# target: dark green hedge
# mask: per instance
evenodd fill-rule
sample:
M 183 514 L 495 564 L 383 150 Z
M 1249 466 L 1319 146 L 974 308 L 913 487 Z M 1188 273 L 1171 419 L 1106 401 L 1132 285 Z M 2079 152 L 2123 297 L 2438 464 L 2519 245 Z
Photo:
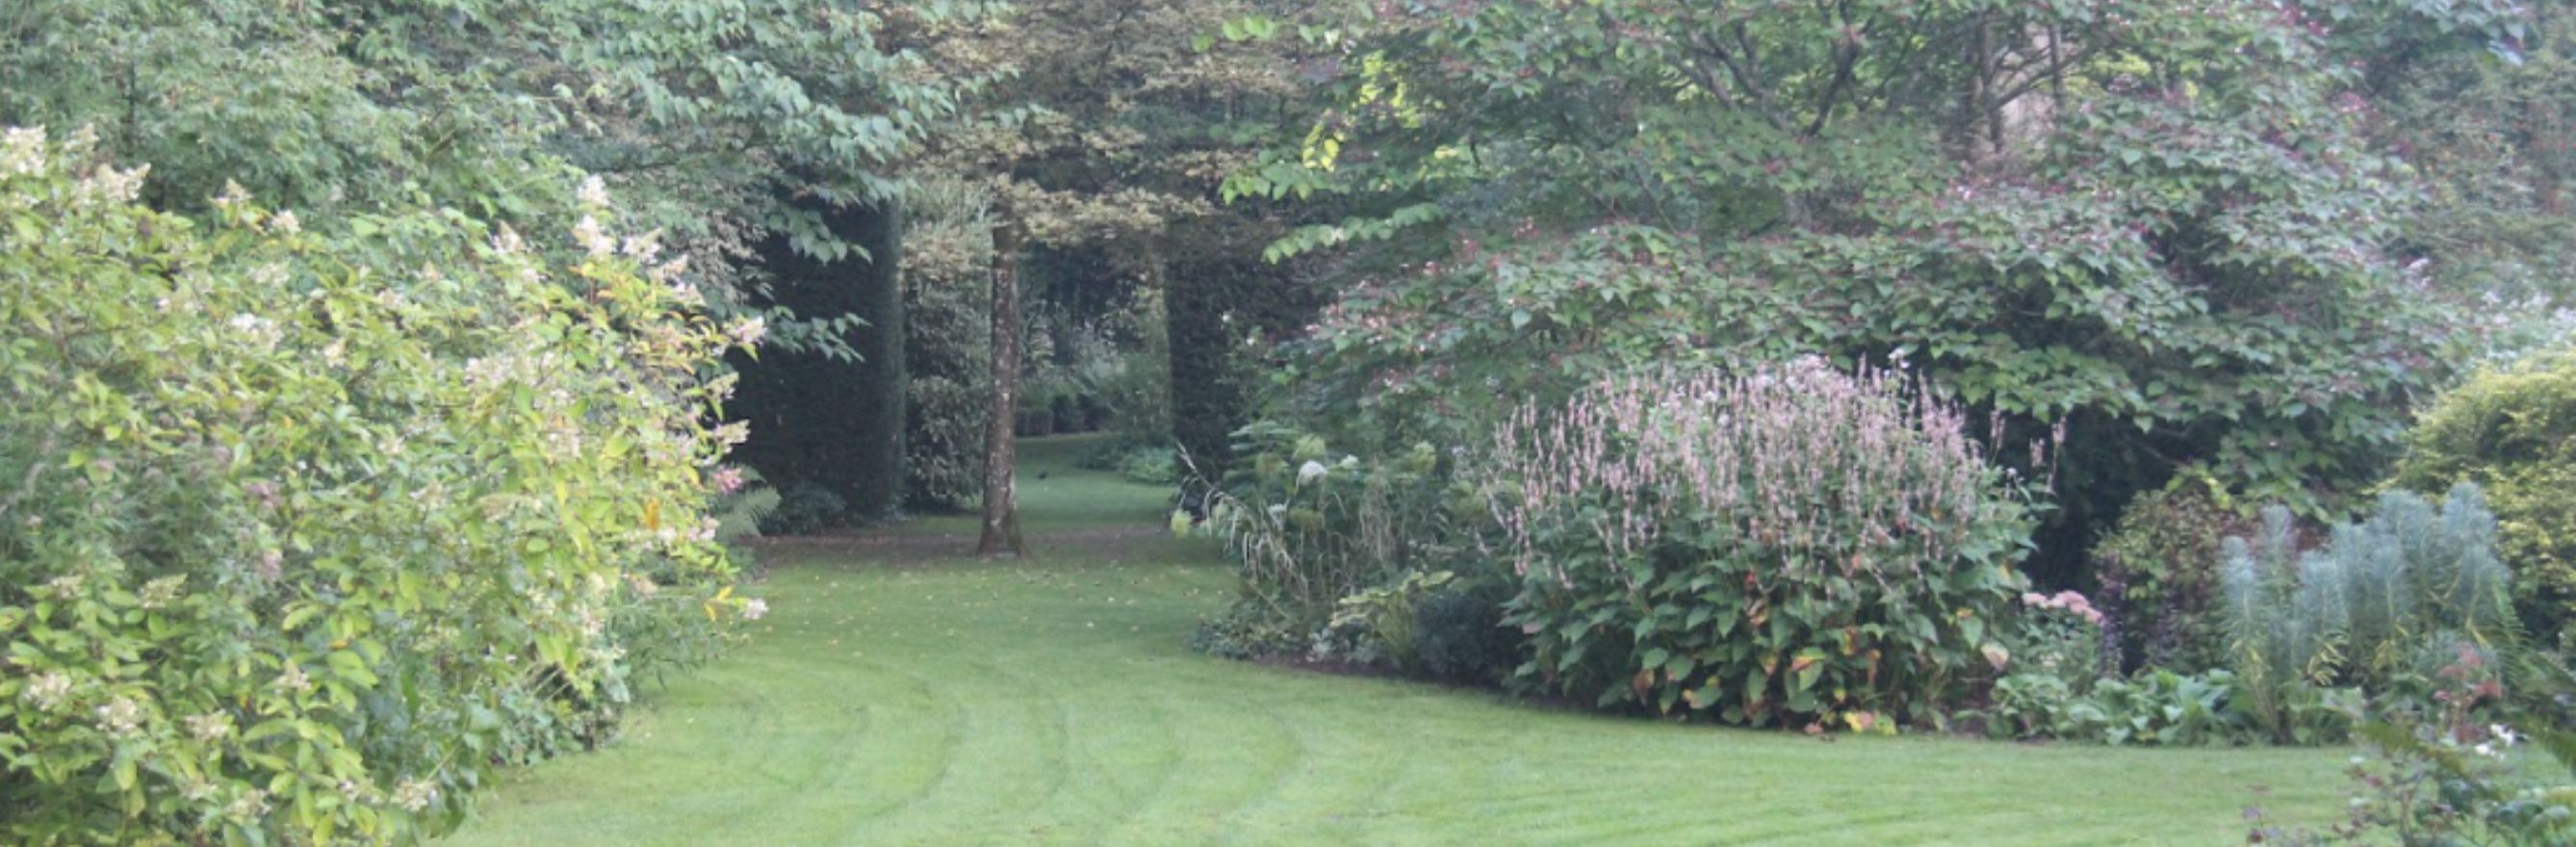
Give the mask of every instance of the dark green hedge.
M 885 207 L 824 210 L 832 230 L 867 249 L 871 257 L 824 263 L 791 250 L 783 237 L 762 244 L 759 258 L 772 279 L 766 305 L 786 306 L 802 319 L 839 322 L 837 335 L 857 356 L 857 361 L 818 350 L 769 349 L 757 360 L 737 359 L 743 382 L 729 413 L 753 421 L 752 438 L 738 454 L 783 490 L 814 486 L 845 499 L 852 518 L 865 520 L 891 513 L 901 505 L 905 478 L 905 318 L 899 281 L 901 213 L 890 203 Z

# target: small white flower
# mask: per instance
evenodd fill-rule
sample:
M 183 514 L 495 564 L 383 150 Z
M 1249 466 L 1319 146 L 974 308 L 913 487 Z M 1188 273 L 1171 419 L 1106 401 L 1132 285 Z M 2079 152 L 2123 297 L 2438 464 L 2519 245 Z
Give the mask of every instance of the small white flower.
M 271 218 L 269 223 L 272 230 L 284 234 L 295 234 L 300 232 L 300 221 L 292 211 L 280 211 Z
M 96 711 L 101 731 L 113 737 L 124 737 L 136 734 L 144 717 L 142 706 L 131 698 L 120 697 L 107 704 L 97 707 Z
M 181 594 L 186 577 L 182 575 L 157 579 L 147 583 L 139 594 L 139 602 L 142 608 L 149 610 L 162 608 L 176 601 Z
M 623 241 L 620 251 L 641 263 L 649 264 L 657 259 L 661 250 L 660 240 L 661 234 L 659 230 L 640 235 L 630 236 Z
M 0 135 L 0 174 L 34 175 L 47 166 L 47 156 L 45 152 L 46 132 L 42 126 L 29 128 L 10 128 Z
M 40 711 L 50 711 L 58 707 L 68 695 L 72 686 L 71 679 L 59 672 L 48 672 L 35 677 L 21 693 L 21 697 L 33 705 Z
M 437 792 L 436 785 L 426 780 L 405 780 L 398 785 L 393 796 L 394 803 L 409 812 L 417 813 L 427 808 L 435 799 Z
M 200 741 L 212 743 L 229 735 L 234 726 L 233 718 L 228 714 L 220 712 L 209 712 L 204 714 L 189 716 L 184 719 L 190 733 Z
M 235 206 L 248 201 L 251 197 L 244 188 L 232 180 L 228 179 L 222 192 L 212 199 L 213 204 L 219 208 L 228 210 Z
M 766 336 L 767 330 L 765 319 L 760 317 L 752 317 L 735 325 L 728 333 L 742 346 L 747 347 L 755 346 Z
M 669 262 L 649 268 L 646 275 L 654 281 L 660 283 L 677 285 L 676 281 L 678 276 L 687 271 L 689 261 L 687 255 L 682 255 Z M 689 292 L 694 293 L 695 289 L 691 287 Z
M 1306 462 L 1300 467 L 1296 482 L 1302 486 L 1324 476 L 1328 473 L 1328 468 L 1320 462 L 1311 460 Z
M 594 257 L 606 257 L 615 251 L 616 242 L 606 234 L 598 220 L 594 216 L 584 215 L 575 226 L 573 232 L 576 242 L 582 246 L 588 254 Z
M 760 620 L 768 614 L 769 608 L 764 599 L 754 598 L 746 601 L 742 610 L 742 614 L 745 620 L 750 621 Z
M 252 789 L 239 796 L 228 806 L 226 811 L 229 816 L 240 821 L 249 821 L 257 819 L 265 815 L 269 809 L 266 792 L 258 789 Z
M 577 192 L 577 199 L 583 206 L 591 208 L 603 208 L 609 205 L 610 199 L 602 178 L 596 175 L 589 175 L 583 179 Z

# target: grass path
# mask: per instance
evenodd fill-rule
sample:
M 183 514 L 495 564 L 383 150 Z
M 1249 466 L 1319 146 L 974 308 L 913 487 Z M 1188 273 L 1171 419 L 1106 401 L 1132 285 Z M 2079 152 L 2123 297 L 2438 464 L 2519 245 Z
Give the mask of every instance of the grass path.
M 1487 694 L 1381 680 L 1346 678 L 1205 658 L 1182 646 L 1198 617 L 1222 605 L 1230 580 L 1212 545 L 1164 537 L 1159 492 L 1069 468 L 1073 443 L 1028 444 L 1024 495 L 1034 558 L 1005 564 L 973 561 L 971 519 L 917 520 L 888 535 L 775 543 L 762 553 L 774 573 L 758 591 L 774 608 L 749 643 L 710 667 L 655 690 L 616 746 L 516 773 L 449 844 L 578 847 L 585 845 L 1310 844 L 2243 844 L 2240 810 L 2250 802 L 2322 816 L 2338 805 L 2340 751 L 2140 750 L 2018 745 L 1920 737 L 1817 739 L 1546 711 Z

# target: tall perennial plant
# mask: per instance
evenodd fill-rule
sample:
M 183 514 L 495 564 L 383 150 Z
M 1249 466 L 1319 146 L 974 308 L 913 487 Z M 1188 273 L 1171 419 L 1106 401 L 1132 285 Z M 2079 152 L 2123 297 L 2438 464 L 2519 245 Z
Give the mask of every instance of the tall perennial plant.
M 1511 561 L 1521 585 L 1506 622 L 1526 634 L 1533 659 L 1518 670 L 1522 682 L 1599 702 L 1704 713 L 1730 723 L 1816 722 L 1869 730 L 1902 718 L 1931 719 L 1945 687 L 1992 645 L 1992 627 L 2026 583 L 2010 566 L 2026 550 L 2031 510 L 2014 480 L 1988 463 L 1959 407 L 1932 398 L 1900 372 L 1865 368 L 1849 374 L 1810 359 L 1734 372 L 1663 370 L 1603 380 L 1561 405 L 1528 404 L 1513 415 L 1476 471 L 1495 523 L 1494 551 Z

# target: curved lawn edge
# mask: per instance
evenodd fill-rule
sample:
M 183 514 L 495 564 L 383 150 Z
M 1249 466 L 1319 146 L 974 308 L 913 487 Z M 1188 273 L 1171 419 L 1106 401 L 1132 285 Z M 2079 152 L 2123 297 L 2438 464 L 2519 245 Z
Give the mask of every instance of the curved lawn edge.
M 475 821 L 446 843 L 461 845 L 934 844 L 1597 844 L 2241 844 L 2248 804 L 2297 822 L 2322 822 L 2342 805 L 2341 749 L 2117 749 L 1916 736 L 1817 738 L 1565 712 L 1473 690 L 1212 659 L 1182 646 L 1192 627 L 1230 596 L 1231 577 L 1212 544 L 1161 535 L 1162 492 L 1069 467 L 1078 440 L 1030 444 L 1031 478 L 1023 481 L 1034 556 L 1010 563 L 973 561 L 971 518 L 924 518 L 890 533 L 767 544 L 770 579 L 755 589 L 775 610 L 742 648 L 654 693 L 615 746 L 522 771 L 485 801 Z

